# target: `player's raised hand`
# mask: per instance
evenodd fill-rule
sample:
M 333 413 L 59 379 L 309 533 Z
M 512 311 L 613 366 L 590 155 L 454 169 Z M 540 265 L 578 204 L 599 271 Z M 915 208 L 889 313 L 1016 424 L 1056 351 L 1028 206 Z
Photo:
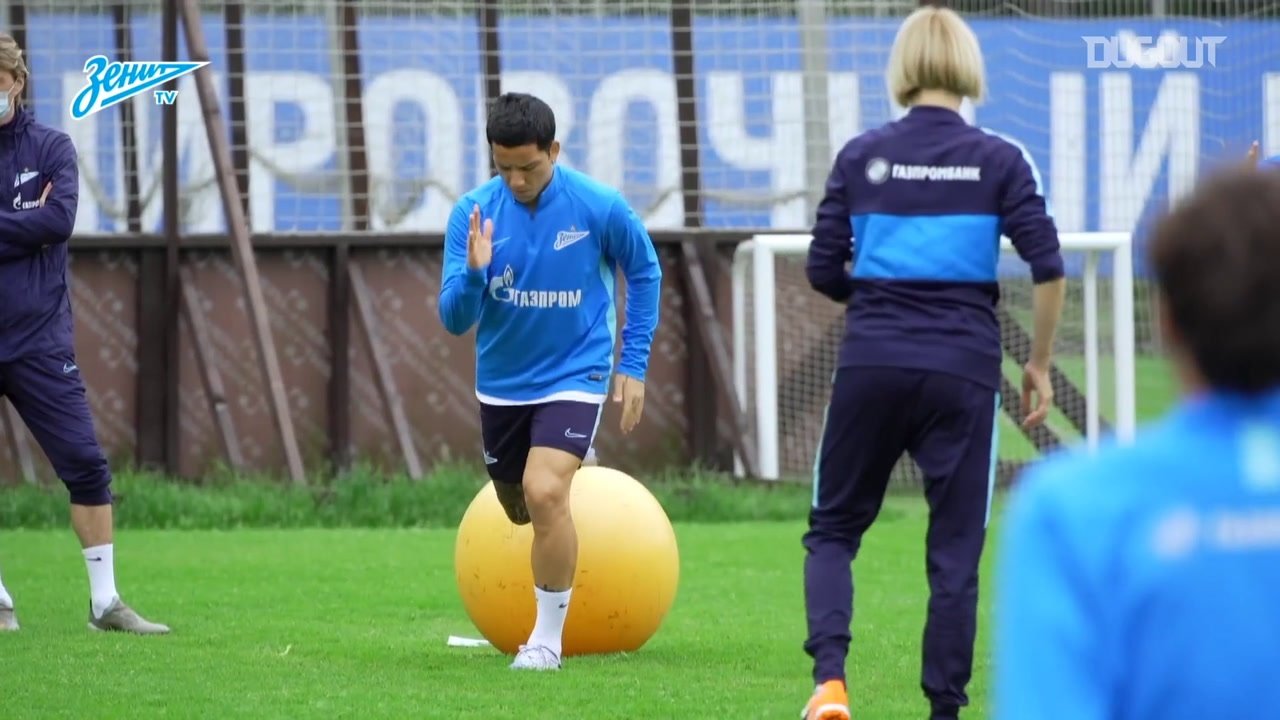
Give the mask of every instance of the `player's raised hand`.
M 473 207 L 470 219 L 468 236 L 467 257 L 468 267 L 478 270 L 488 266 L 492 258 L 492 243 L 493 223 L 492 219 L 485 219 L 482 226 L 479 204 Z
M 1039 425 L 1046 420 L 1053 401 L 1054 395 L 1050 374 L 1048 368 L 1042 368 L 1032 363 L 1027 363 L 1024 367 L 1022 386 L 1021 409 L 1024 418 L 1022 426 L 1025 430 Z M 1036 404 L 1033 410 L 1033 396 Z
M 642 415 L 644 398 L 644 382 L 626 375 L 619 374 L 614 385 L 613 401 L 620 404 L 622 411 L 620 427 L 624 434 L 629 434 L 638 423 Z

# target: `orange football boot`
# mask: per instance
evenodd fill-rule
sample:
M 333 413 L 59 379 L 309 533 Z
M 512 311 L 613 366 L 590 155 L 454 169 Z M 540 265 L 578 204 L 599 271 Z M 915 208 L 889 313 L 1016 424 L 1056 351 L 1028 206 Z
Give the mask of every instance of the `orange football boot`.
M 802 714 L 802 720 L 850 720 L 848 697 L 845 682 L 838 680 L 829 680 L 818 686 L 806 705 Z

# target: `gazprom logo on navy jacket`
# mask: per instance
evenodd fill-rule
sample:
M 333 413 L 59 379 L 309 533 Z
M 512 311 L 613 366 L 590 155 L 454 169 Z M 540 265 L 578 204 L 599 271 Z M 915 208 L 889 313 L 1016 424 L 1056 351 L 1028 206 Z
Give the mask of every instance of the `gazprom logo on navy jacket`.
M 891 163 L 886 159 L 878 157 L 868 161 L 866 168 L 866 179 L 876 186 L 890 179 L 913 181 L 948 181 L 981 182 L 981 167 L 976 165 L 948 166 Z
M 83 70 L 86 76 L 86 83 L 72 100 L 69 109 L 71 117 L 78 120 L 129 99 L 144 92 L 176 80 L 209 64 L 209 62 L 111 62 L 103 55 L 97 55 L 87 59 Z M 176 99 L 177 90 L 155 90 L 155 101 L 157 105 L 172 105 Z
M 30 187 L 34 185 L 33 181 L 39 178 L 40 172 L 25 169 L 15 175 L 13 186 L 15 190 L 15 195 L 13 201 L 13 210 L 28 210 L 40 207 L 41 203 L 41 199 L 36 199 L 24 200 L 23 195 L 24 186 Z

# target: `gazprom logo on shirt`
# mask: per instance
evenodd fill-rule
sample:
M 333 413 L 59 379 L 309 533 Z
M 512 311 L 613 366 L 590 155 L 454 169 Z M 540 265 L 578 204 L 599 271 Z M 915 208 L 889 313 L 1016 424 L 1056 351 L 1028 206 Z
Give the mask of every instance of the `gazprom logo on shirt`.
M 873 184 L 880 184 L 890 179 L 913 181 L 921 180 L 934 181 L 956 181 L 977 182 L 981 181 L 981 166 L 945 166 L 913 165 L 898 163 L 891 163 L 883 158 L 874 158 L 866 164 L 866 178 Z
M 582 297 L 582 289 L 568 290 L 523 290 L 515 287 L 515 274 L 513 268 L 508 264 L 501 275 L 491 278 L 489 285 L 489 295 L 493 300 L 524 308 L 574 308 L 580 305 Z

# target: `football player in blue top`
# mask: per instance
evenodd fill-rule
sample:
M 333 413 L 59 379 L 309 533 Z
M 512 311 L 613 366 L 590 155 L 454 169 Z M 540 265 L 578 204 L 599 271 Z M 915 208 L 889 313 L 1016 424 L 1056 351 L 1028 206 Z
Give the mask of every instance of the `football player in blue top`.
M 1271 700 L 1280 663 L 1280 294 L 1275 286 L 1280 267 L 1280 173 L 1258 172 L 1246 166 L 1212 176 L 1157 223 L 1149 242 L 1163 342 L 1184 395 L 1164 418 L 1141 430 L 1132 444 L 1107 443 L 1095 453 L 1076 448 L 1037 463 L 1017 484 L 1005 516 L 997 578 L 993 717 L 1003 720 L 1238 720 L 1278 716 Z
M 448 331 L 459 336 L 476 327 L 476 395 L 479 401 L 485 463 L 500 500 L 513 524 L 533 524 L 532 566 L 537 610 L 533 631 L 512 662 L 515 669 L 554 670 L 561 666 L 562 636 L 575 576 L 578 543 L 569 503 L 571 479 L 591 450 L 612 376 L 614 400 L 621 405 L 621 430 L 628 434 L 641 418 L 646 372 L 658 319 L 662 273 L 655 249 L 643 223 L 618 190 L 555 162 L 559 151 L 554 114 L 545 102 L 528 94 L 505 93 L 492 104 L 487 121 L 487 139 L 499 175 L 462 196 L 448 221 L 439 314 Z M 614 367 L 616 323 L 615 273 L 620 270 L 626 281 L 625 321 L 618 364 Z

